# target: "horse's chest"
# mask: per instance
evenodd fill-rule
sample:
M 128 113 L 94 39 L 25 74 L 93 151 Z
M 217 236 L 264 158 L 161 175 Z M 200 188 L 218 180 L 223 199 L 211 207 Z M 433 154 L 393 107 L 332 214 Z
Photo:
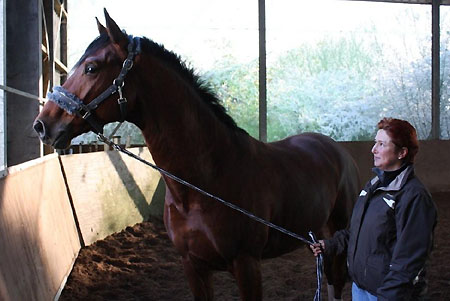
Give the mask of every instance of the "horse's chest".
M 219 260 L 227 248 L 225 243 L 218 230 L 214 225 L 213 219 L 204 216 L 200 211 L 192 210 L 188 213 L 184 212 L 180 213 L 175 206 L 167 206 L 165 221 L 169 236 L 178 251 L 184 256 L 189 254 L 205 260 Z

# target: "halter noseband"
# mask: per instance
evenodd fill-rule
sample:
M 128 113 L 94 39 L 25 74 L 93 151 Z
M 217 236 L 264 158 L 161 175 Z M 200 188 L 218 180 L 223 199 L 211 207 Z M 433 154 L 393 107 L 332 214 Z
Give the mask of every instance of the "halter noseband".
M 96 134 L 103 133 L 103 127 L 97 120 L 94 113 L 95 109 L 107 98 L 117 92 L 119 93 L 118 103 L 120 108 L 121 116 L 121 123 L 125 120 L 127 112 L 127 99 L 123 97 L 122 89 L 124 85 L 124 79 L 128 72 L 133 66 L 133 61 L 136 55 L 140 53 L 140 38 L 129 36 L 128 55 L 124 62 L 121 70 L 118 76 L 108 88 L 88 104 L 84 104 L 83 100 L 71 93 L 61 86 L 57 86 L 53 87 L 53 92 L 48 92 L 47 97 L 49 100 L 55 103 L 61 108 L 71 115 L 76 115 L 87 121 L 91 126 Z

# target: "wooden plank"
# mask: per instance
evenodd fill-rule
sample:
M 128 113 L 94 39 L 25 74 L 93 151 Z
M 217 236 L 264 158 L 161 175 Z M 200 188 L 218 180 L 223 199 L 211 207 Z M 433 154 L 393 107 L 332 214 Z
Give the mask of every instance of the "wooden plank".
M 59 16 L 61 12 L 62 9 L 62 14 L 67 18 L 68 15 L 67 12 L 64 7 L 59 0 L 54 0 L 54 5 L 55 11 Z
M 59 161 L 55 154 L 8 169 L 8 175 L 0 180 L 0 300 L 5 301 L 14 300 L 52 300 L 57 294 L 62 284 L 69 273 L 80 248 L 80 244 Z
M 69 73 L 69 69 L 63 64 L 65 63 L 62 63 L 59 59 L 55 58 L 55 65 L 57 70 L 61 73 L 67 74 Z
M 162 215 L 163 197 L 161 189 L 163 185 L 159 183 L 161 178 L 159 173 L 136 160 L 115 151 L 106 151 L 93 153 L 66 155 L 61 157 L 68 184 L 73 201 L 84 243 L 88 245 L 111 234 L 122 230 L 126 227 L 144 221 L 150 215 Z M 136 148 L 131 151 L 152 162 L 151 156 L 146 148 Z
M 44 55 L 43 54 L 43 58 L 44 60 L 47 55 L 47 50 L 46 46 L 42 44 L 41 47 L 41 49 Z

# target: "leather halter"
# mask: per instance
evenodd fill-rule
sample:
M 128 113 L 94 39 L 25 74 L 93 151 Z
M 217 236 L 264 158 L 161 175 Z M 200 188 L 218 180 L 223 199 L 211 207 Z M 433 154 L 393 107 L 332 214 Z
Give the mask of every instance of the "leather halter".
M 121 123 L 125 120 L 127 112 L 127 99 L 123 96 L 122 89 L 124 85 L 124 79 L 128 72 L 133 66 L 133 61 L 136 55 L 140 53 L 140 38 L 129 36 L 128 53 L 127 57 L 124 62 L 121 70 L 118 76 L 108 88 L 88 104 L 84 104 L 84 101 L 79 98 L 75 95 L 71 93 L 61 86 L 57 86 L 53 87 L 53 92 L 48 92 L 47 97 L 49 100 L 55 103 L 61 108 L 71 115 L 76 115 L 82 118 L 88 122 L 96 134 L 103 133 L 103 125 L 100 124 L 95 116 L 94 112 L 100 104 L 110 96 L 117 92 L 119 95 L 118 102 L 121 114 Z

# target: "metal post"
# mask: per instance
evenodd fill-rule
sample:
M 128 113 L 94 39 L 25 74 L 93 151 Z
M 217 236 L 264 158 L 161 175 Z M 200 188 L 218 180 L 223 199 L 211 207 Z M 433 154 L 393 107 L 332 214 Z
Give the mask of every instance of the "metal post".
M 432 0 L 432 120 L 431 139 L 440 139 L 440 23 L 440 0 Z
M 266 38 L 265 15 L 265 0 L 258 0 L 258 11 L 259 33 L 259 140 L 267 143 L 267 97 L 266 74 Z

